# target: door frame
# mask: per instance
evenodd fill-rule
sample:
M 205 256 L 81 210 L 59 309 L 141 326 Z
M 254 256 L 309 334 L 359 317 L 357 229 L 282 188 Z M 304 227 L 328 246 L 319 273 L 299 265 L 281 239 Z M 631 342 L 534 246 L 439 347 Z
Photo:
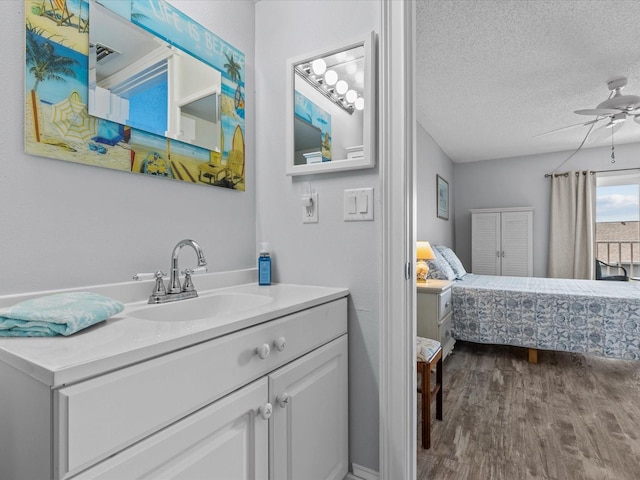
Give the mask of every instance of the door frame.
M 381 241 L 382 249 L 380 318 L 380 396 L 379 401 L 380 479 L 416 479 L 416 381 L 415 358 L 416 312 L 416 282 L 414 273 L 416 209 L 415 182 L 415 159 L 416 119 L 413 99 L 415 90 L 415 0 L 397 1 L 381 0 L 379 131 L 380 175 L 382 195 L 381 216 Z

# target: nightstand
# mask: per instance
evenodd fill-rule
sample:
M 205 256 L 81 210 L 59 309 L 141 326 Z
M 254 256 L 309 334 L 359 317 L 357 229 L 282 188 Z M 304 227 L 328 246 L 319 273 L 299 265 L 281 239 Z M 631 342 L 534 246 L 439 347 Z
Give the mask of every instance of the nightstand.
M 427 282 L 417 282 L 417 335 L 421 337 L 431 338 L 437 340 L 441 343 L 443 351 L 443 360 L 450 353 L 454 346 L 455 340 L 452 335 L 452 311 L 451 288 L 453 282 L 445 280 L 428 280 Z

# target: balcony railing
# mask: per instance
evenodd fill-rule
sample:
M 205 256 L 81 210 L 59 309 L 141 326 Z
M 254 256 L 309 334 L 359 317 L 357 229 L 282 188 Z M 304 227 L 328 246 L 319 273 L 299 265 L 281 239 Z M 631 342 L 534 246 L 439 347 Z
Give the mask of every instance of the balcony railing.
M 596 258 L 606 263 L 623 266 L 627 269 L 629 276 L 637 276 L 636 273 L 640 275 L 640 242 L 628 241 L 596 241 Z M 607 272 L 608 275 L 613 272 Z

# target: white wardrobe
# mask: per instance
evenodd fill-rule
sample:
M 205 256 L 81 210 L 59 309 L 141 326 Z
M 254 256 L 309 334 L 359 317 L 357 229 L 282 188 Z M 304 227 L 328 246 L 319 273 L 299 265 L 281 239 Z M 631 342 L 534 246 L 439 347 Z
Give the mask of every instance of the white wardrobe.
M 533 207 L 515 207 L 509 208 L 471 209 L 472 223 L 472 273 L 487 275 L 518 276 L 533 276 L 532 229 Z

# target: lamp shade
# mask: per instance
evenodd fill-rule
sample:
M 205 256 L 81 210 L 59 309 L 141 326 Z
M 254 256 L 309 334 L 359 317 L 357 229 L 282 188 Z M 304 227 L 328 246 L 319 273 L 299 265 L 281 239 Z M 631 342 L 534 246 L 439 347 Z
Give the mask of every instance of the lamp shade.
M 432 260 L 436 258 L 434 254 L 431 246 L 428 241 L 418 241 L 416 248 L 416 258 L 419 260 Z

